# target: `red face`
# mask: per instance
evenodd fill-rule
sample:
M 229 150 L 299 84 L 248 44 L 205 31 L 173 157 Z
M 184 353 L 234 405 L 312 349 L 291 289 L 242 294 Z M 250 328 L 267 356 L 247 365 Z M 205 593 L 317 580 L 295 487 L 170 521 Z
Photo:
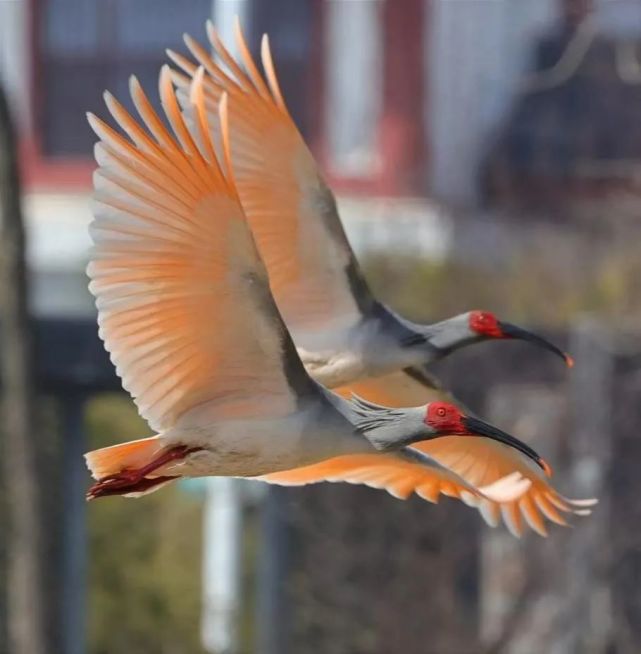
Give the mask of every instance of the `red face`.
M 471 311 L 469 319 L 469 325 L 471 330 L 480 335 L 489 338 L 504 338 L 505 336 L 496 317 L 491 312 L 477 311 Z
M 443 402 L 431 402 L 428 406 L 424 422 L 439 433 L 448 434 L 463 434 L 467 433 L 462 421 L 463 415 L 454 405 Z

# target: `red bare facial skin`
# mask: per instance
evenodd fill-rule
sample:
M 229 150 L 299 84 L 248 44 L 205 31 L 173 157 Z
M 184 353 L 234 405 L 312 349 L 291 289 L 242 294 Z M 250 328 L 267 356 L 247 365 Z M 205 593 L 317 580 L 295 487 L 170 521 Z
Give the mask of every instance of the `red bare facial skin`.
M 469 322 L 470 329 L 480 335 L 489 338 L 506 338 L 506 336 L 503 332 L 495 315 L 490 312 L 475 310 L 470 313 Z
M 439 433 L 455 435 L 462 435 L 468 433 L 462 421 L 463 416 L 459 410 L 453 405 L 445 402 L 431 402 L 428 406 L 424 420 L 425 424 L 434 429 Z
M 433 402 L 427 405 L 424 423 L 435 432 L 435 438 L 443 436 L 472 436 L 491 439 L 518 451 L 536 463 L 544 472 L 547 476 L 551 476 L 552 472 L 548 463 L 535 451 L 526 444 L 507 433 L 479 419 L 462 414 L 456 406 L 443 402 Z

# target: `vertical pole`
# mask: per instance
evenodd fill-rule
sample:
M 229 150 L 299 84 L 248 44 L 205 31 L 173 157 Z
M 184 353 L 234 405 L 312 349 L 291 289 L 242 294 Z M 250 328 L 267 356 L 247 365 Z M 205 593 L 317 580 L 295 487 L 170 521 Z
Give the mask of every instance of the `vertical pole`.
M 202 639 L 205 649 L 213 654 L 235 654 L 238 650 L 238 625 L 240 602 L 240 564 L 242 511 L 238 480 L 224 477 L 207 478 L 207 495 L 204 518 L 203 577 L 203 611 L 201 621 Z
M 269 488 L 264 500 L 262 515 L 261 543 L 258 574 L 257 621 L 257 654 L 287 654 L 286 633 L 287 620 L 286 585 L 289 546 L 286 513 L 286 490 L 275 486 Z
M 600 325 L 591 319 L 583 319 L 576 326 L 571 337 L 571 350 L 578 363 L 572 377 L 572 396 L 574 427 L 569 444 L 569 458 L 571 462 L 569 485 L 579 497 L 598 497 L 599 503 L 590 519 L 581 523 L 574 531 L 569 545 L 567 578 L 568 598 L 567 605 L 569 613 L 564 632 L 563 652 L 580 654 L 597 654 L 606 650 L 610 631 L 611 599 L 607 576 L 607 562 L 609 553 L 607 475 L 611 453 L 612 394 L 614 370 L 614 359 L 610 349 L 608 335 Z
M 20 184 L 13 128 L 6 96 L 0 86 L 0 318 L 3 326 L 0 332 L 0 372 L 2 379 L 2 416 L 3 458 L 8 518 L 7 539 L 7 611 L 9 651 L 13 654 L 45 654 L 53 649 L 47 634 L 50 623 L 44 592 L 45 582 L 43 553 L 44 533 L 43 509 L 40 494 L 40 483 L 37 468 L 37 436 L 34 425 L 35 389 L 32 366 L 30 322 L 27 303 L 28 291 L 25 256 L 25 237 L 21 209 Z
M 62 415 L 63 438 L 62 473 L 62 504 L 64 508 L 63 515 L 60 607 L 61 645 L 63 654 L 83 654 L 85 650 L 86 616 L 86 505 L 85 497 L 86 473 L 83 456 L 86 450 L 84 428 L 84 397 L 75 394 L 61 398 L 60 403 Z

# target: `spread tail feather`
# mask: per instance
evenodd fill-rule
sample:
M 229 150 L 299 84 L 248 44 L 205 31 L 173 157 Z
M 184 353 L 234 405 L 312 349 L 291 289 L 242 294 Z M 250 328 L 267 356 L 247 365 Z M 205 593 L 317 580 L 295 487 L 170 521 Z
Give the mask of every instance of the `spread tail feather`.
M 180 476 L 163 474 L 161 469 L 166 465 L 183 459 L 189 454 L 201 448 L 189 448 L 183 445 L 169 447 L 163 446 L 157 436 L 100 449 L 87 453 L 85 457 L 88 466 L 96 482 L 88 489 L 87 500 L 110 495 L 122 495 L 128 497 L 138 497 L 154 491 Z
M 143 466 L 164 448 L 157 437 L 157 436 L 141 439 L 94 450 L 85 454 L 85 460 L 93 478 L 98 481 L 104 478 L 118 473 L 125 469 L 139 468 Z

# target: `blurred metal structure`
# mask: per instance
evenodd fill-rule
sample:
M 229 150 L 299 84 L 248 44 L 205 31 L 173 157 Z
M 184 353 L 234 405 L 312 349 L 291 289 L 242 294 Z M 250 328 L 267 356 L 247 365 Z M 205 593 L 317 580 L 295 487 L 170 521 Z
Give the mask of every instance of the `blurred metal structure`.
M 84 496 L 88 481 L 83 455 L 87 449 L 84 421 L 84 405 L 87 398 L 96 393 L 121 390 L 120 382 L 97 334 L 93 319 L 40 319 L 35 323 L 36 383 L 38 393 L 54 396 L 61 413 L 62 445 L 60 479 L 62 483 L 60 512 L 42 523 L 48 529 L 49 539 L 56 538 L 55 524 L 59 520 L 62 527 L 59 533 L 60 543 L 60 561 L 49 563 L 50 577 L 59 579 L 58 600 L 51 608 L 56 611 L 54 632 L 61 652 L 65 654 L 83 654 L 86 650 L 87 583 L 86 578 L 86 502 Z M 42 587 L 40 593 L 46 597 Z
M 88 479 L 82 456 L 86 448 L 83 419 L 84 398 L 100 392 L 121 390 L 120 382 L 97 335 L 94 319 L 87 319 L 41 319 L 33 321 L 34 381 L 32 400 L 44 396 L 53 396 L 61 411 L 63 435 L 60 478 L 62 482 L 61 499 L 63 503 L 53 515 L 44 513 L 38 517 L 38 525 L 43 531 L 39 562 L 33 565 L 32 574 L 43 566 L 42 578 L 35 577 L 37 599 L 21 609 L 29 639 L 37 635 L 38 602 L 46 603 L 45 645 L 43 649 L 20 645 L 9 653 L 61 651 L 65 654 L 81 654 L 85 651 L 86 557 L 85 491 Z M 33 484 L 32 492 L 42 492 L 43 484 L 24 472 L 24 465 L 7 455 L 8 431 L 4 433 L 6 469 L 3 478 L 11 485 L 16 474 L 21 477 L 14 489 L 9 487 L 9 506 L 20 512 L 23 519 L 29 518 L 22 501 L 17 501 L 13 494 L 21 491 L 25 483 Z M 44 559 L 44 549 L 60 551 L 60 560 Z M 50 585 L 46 580 L 56 580 L 55 603 L 50 601 L 51 592 Z M 49 471 L 37 470 L 38 480 L 49 479 Z M 0 362 L 6 368 L 6 349 L 0 356 Z M 59 548 L 50 546 L 59 536 L 61 540 Z M 29 553 L 29 546 L 21 545 L 23 556 Z M 1 334 L 7 334 L 4 319 Z M 32 433 L 23 443 L 30 444 Z M 9 390 L 4 386 L 3 395 Z M 17 593 L 13 601 L 21 597 Z

